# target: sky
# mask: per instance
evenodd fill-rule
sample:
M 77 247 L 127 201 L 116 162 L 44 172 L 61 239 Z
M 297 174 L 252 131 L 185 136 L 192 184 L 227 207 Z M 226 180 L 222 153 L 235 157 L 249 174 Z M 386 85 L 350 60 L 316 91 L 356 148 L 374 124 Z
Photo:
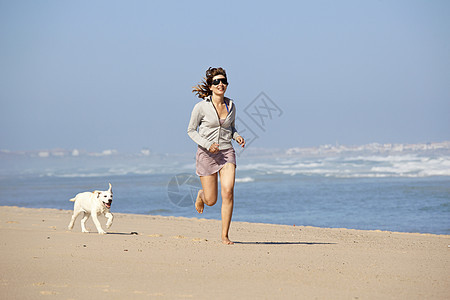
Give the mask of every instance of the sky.
M 88 151 L 102 151 L 108 149 L 133 153 L 145 148 L 157 153 L 184 153 L 196 150 L 196 146 L 187 134 L 187 126 L 193 106 L 200 100 L 190 90 L 204 77 L 207 67 L 225 67 L 230 83 L 226 95 L 234 100 L 237 110 L 237 127 L 249 142 L 248 147 L 285 149 L 295 147 L 309 147 L 327 144 L 360 145 L 370 143 L 424 143 L 450 140 L 450 2 L 445 0 L 365 1 L 334 0 L 304 1 L 78 1 L 53 0 L 28 1 L 0 0 L 0 149 L 15 151 L 62 149 L 80 149 Z

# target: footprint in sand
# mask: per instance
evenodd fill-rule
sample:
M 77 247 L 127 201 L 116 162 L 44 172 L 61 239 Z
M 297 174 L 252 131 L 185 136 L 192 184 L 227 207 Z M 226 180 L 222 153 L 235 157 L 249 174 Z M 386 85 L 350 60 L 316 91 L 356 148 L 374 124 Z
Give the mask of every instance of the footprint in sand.
M 151 234 L 147 236 L 151 237 L 161 237 L 164 235 L 160 234 Z
M 59 294 L 58 292 L 54 291 L 40 291 L 40 294 L 43 295 L 55 295 Z
M 199 238 L 193 238 L 192 241 L 200 242 L 201 241 L 209 241 L 207 239 Z

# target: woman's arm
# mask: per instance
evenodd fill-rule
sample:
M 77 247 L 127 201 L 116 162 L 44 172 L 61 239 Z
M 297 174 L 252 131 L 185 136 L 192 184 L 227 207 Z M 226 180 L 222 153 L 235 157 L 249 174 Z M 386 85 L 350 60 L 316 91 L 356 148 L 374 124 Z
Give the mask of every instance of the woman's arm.
M 201 108 L 199 104 L 197 104 L 194 108 L 191 114 L 191 117 L 188 126 L 187 132 L 191 139 L 199 145 L 206 149 L 210 149 L 214 142 L 209 141 L 205 138 L 201 137 L 197 130 L 201 122 L 202 117 Z

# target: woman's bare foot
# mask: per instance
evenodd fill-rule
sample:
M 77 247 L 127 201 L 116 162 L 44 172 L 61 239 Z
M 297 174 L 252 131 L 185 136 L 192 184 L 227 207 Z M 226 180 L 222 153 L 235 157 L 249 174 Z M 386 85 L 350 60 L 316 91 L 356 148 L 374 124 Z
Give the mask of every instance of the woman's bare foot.
M 222 243 L 228 245 L 232 245 L 235 244 L 231 241 L 230 241 L 228 237 L 222 237 Z
M 198 213 L 202 214 L 203 212 L 204 207 L 204 203 L 202 199 L 201 198 L 201 193 L 203 193 L 203 190 L 199 190 L 198 193 L 197 198 L 195 203 L 195 207 Z

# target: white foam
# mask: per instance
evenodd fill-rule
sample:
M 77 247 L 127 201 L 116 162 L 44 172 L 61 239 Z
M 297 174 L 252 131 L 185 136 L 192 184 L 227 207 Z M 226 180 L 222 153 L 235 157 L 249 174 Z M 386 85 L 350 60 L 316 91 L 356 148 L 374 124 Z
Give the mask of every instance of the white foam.
M 246 177 L 242 178 L 236 178 L 235 181 L 241 183 L 251 182 L 255 181 L 255 179 L 251 177 Z
M 421 177 L 442 176 L 450 176 L 450 150 L 442 150 L 424 153 L 423 151 L 393 153 L 355 152 L 321 156 L 286 155 L 282 152 L 272 153 L 240 159 L 238 165 L 237 182 L 253 182 L 257 176 L 272 175 L 279 174 L 293 176 L 297 175 L 345 178 Z M 76 149 L 62 156 L 65 150 L 42 151 L 25 154 L 11 153 L 7 151 L 0 152 L 0 159 L 9 162 L 8 158 L 14 158 L 14 164 L 10 166 L 8 170 L 2 170 L 2 174 L 9 174 L 11 170 L 18 174 L 61 177 L 86 177 L 136 175 L 143 175 L 162 174 L 173 175 L 181 173 L 190 173 L 195 174 L 195 165 L 192 155 L 145 155 L 146 152 L 134 155 L 123 155 L 114 150 L 108 150 L 95 154 L 82 152 Z M 29 159 L 20 160 L 23 156 Z
M 450 176 L 450 156 L 430 157 L 413 154 L 405 154 L 403 155 L 377 155 L 341 157 L 332 157 L 309 159 L 308 160 L 300 158 L 296 160 L 291 157 L 285 160 L 279 159 L 270 163 L 253 163 L 238 166 L 240 170 L 251 171 L 257 172 L 261 174 L 270 174 L 301 175 L 316 175 L 330 177 L 351 178 L 405 177 Z

